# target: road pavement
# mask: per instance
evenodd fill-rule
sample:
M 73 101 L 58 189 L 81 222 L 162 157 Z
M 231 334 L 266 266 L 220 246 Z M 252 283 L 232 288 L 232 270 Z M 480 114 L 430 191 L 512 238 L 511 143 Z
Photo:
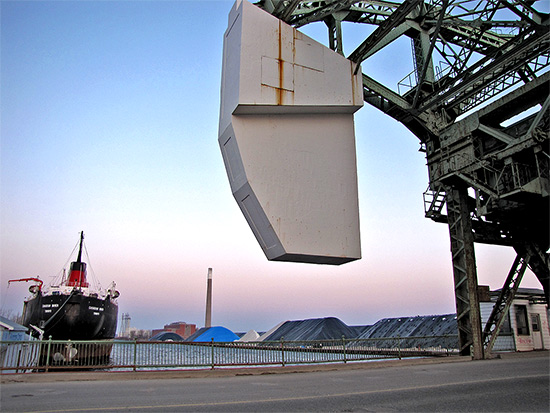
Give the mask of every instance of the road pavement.
M 509 411 L 520 412 L 549 411 L 549 352 L 510 353 L 499 359 L 475 361 L 463 357 L 341 364 L 337 365 L 203 371 L 196 372 L 112 373 L 103 372 L 41 373 L 2 376 L 0 407 L 1 412 L 113 412 L 120 411 L 143 412 L 185 412 L 189 411 L 258 412 L 324 411 L 341 412 L 370 411 Z

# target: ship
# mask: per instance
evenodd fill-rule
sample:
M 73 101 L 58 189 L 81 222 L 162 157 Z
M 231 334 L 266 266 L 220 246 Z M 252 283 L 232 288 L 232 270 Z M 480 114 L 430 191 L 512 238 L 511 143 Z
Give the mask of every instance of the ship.
M 115 336 L 117 327 L 118 311 L 117 299 L 119 294 L 113 281 L 107 289 L 102 289 L 99 283 L 90 283 L 87 276 L 87 263 L 82 260 L 82 255 L 84 247 L 84 231 L 80 235 L 77 259 L 71 263 L 68 278 L 64 270 L 60 282 L 55 280 L 50 286 L 44 287 L 43 281 L 38 278 L 25 278 L 12 280 L 8 282 L 23 281 L 31 281 L 35 282 L 29 288 L 31 296 L 24 300 L 22 319 L 22 324 L 29 328 L 30 335 L 41 340 L 57 340 L 86 341 L 112 340 Z M 112 345 L 83 343 L 80 347 L 85 348 L 86 360 L 80 358 L 78 348 L 73 345 L 68 353 L 51 354 L 51 360 L 74 364 L 103 364 L 108 361 Z M 49 357 L 45 353 L 42 357 Z

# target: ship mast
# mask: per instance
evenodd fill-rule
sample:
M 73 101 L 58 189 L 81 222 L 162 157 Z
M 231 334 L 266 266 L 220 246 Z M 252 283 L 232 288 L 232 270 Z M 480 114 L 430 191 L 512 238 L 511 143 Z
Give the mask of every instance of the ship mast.
M 82 249 L 84 237 L 83 231 L 81 231 L 80 243 L 79 247 L 79 251 L 78 255 L 77 260 L 76 262 L 81 263 L 82 251 Z

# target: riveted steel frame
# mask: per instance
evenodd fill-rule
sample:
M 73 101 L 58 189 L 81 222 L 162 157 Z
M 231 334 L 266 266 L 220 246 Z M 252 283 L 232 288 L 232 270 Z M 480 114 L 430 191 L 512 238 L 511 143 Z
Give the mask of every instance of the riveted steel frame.
M 479 304 L 477 292 L 477 274 L 475 261 L 474 240 L 468 204 L 467 187 L 450 187 L 446 189 L 448 219 L 453 267 L 458 329 L 459 333 L 459 349 L 461 354 L 469 354 L 476 359 L 484 359 L 484 352 L 481 337 L 481 322 Z
M 529 259 L 529 255 L 525 256 L 518 255 L 515 260 L 507 278 L 485 326 L 483 333 L 484 346 L 486 354 L 490 355 L 501 327 L 510 308 L 513 299 L 525 272 Z

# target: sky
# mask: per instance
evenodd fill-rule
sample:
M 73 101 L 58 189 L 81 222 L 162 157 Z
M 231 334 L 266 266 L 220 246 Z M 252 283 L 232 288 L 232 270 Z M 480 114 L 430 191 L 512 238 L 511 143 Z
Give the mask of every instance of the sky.
M 120 293 L 119 314 L 130 313 L 132 327 L 150 330 L 178 320 L 204 326 L 207 270 L 213 267 L 213 303 L 212 324 L 224 326 L 235 332 L 265 331 L 282 321 L 335 316 L 349 325 L 368 325 L 382 318 L 455 313 L 450 243 L 447 226 L 424 218 L 423 194 L 428 184 L 426 161 L 417 138 L 403 126 L 367 104 L 355 114 L 362 259 L 339 266 L 275 262 L 266 259 L 233 198 L 217 141 L 223 38 L 232 1 L 0 1 L 1 34 L 0 103 L 1 126 L 0 169 L 0 296 L 2 312 L 20 312 L 30 284 L 6 282 L 10 279 L 38 276 L 48 284 L 62 271 L 83 230 L 89 258 L 89 269 L 105 288 L 114 280 Z M 410 42 L 405 39 L 363 65 L 363 72 L 388 85 L 394 85 L 412 70 Z M 516 255 L 511 248 L 476 245 L 479 284 L 501 288 Z M 344 25 L 344 54 L 350 54 L 371 29 L 363 25 Z M 299 29 L 326 45 L 326 30 L 322 24 L 312 24 Z M 521 287 L 542 288 L 534 275 L 527 270 Z

